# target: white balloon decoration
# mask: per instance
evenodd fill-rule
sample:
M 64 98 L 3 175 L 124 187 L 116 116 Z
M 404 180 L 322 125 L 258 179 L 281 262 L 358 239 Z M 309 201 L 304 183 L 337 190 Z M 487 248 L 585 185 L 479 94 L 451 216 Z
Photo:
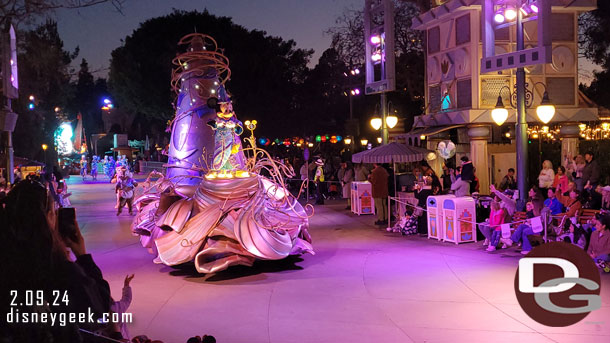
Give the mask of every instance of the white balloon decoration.
M 454 143 L 450 141 L 441 141 L 437 146 L 437 150 L 439 154 L 442 158 L 446 160 L 454 156 L 456 151 L 456 147 Z

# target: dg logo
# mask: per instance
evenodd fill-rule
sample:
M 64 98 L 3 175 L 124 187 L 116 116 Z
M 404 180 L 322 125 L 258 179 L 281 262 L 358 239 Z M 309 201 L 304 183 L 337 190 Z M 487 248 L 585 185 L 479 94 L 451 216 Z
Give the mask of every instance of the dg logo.
M 562 327 L 574 324 L 585 318 L 591 311 L 599 309 L 601 305 L 600 289 L 601 287 L 599 271 L 590 256 L 583 250 L 571 244 L 560 242 L 551 242 L 536 247 L 525 257 L 520 260 L 514 283 L 515 290 L 518 301 L 523 310 L 534 320 L 544 325 L 555 327 Z

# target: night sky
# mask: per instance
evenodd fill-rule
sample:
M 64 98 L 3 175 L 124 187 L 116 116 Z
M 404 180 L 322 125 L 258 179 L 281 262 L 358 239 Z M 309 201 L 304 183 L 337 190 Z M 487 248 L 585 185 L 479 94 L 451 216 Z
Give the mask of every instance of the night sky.
M 121 15 L 110 3 L 77 10 L 61 10 L 56 13 L 60 35 L 64 42 L 66 49 L 72 51 L 76 46 L 80 46 L 80 55 L 73 63 L 77 67 L 83 57 L 88 60 L 91 70 L 101 70 L 94 74 L 101 77 L 107 76 L 111 51 L 121 45 L 121 40 L 138 28 L 139 24 L 147 19 L 165 15 L 171 13 L 173 8 L 184 10 L 206 10 L 215 15 L 232 17 L 234 22 L 247 28 L 263 30 L 271 35 L 295 40 L 299 48 L 310 48 L 315 50 L 311 65 L 316 64 L 322 52 L 330 46 L 330 37 L 324 34 L 325 30 L 334 25 L 335 19 L 348 8 L 359 9 L 364 6 L 364 0 L 215 0 L 127 0 Z
M 61 10 L 56 13 L 60 35 L 64 42 L 66 49 L 73 50 L 76 46 L 80 46 L 80 54 L 73 64 L 77 68 L 82 58 L 86 59 L 97 77 L 107 77 L 111 51 L 121 45 L 121 41 L 147 19 L 165 15 L 171 13 L 173 8 L 184 10 L 205 10 L 215 15 L 232 17 L 234 22 L 247 28 L 263 30 L 272 35 L 295 40 L 300 48 L 314 49 L 315 51 L 310 63 L 311 68 L 316 64 L 322 52 L 330 46 L 330 37 L 323 32 L 335 24 L 335 19 L 347 9 L 361 9 L 364 5 L 364 0 L 152 0 L 126 0 L 121 15 L 110 3 L 77 10 Z M 579 62 L 580 66 L 580 81 L 588 84 L 591 80 L 591 70 L 600 68 L 581 58 Z

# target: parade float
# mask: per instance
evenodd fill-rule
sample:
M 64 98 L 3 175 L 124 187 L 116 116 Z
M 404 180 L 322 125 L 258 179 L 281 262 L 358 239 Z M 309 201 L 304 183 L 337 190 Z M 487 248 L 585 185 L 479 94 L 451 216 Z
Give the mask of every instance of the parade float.
M 230 77 L 229 62 L 211 36 L 195 33 L 183 37 L 178 45 L 187 49 L 173 60 L 172 86 L 177 95 L 176 114 L 170 124 L 171 136 L 166 176 L 157 173 L 157 181 L 148 181 L 145 191 L 135 202 L 138 213 L 132 225 L 132 232 L 139 237 L 142 245 L 155 255 L 154 262 L 171 266 L 193 262 L 198 273 L 214 273 L 235 265 L 251 266 L 256 259 L 277 260 L 294 254 L 313 253 L 308 227 L 308 219 L 314 213 L 311 206 L 303 207 L 284 185 L 284 178 L 293 176 L 289 169 L 275 161 L 263 150 L 257 148 L 254 133 L 257 124 L 255 120 L 242 123 L 237 118 L 224 84 Z M 247 136 L 249 131 L 249 135 L 242 144 L 241 136 Z

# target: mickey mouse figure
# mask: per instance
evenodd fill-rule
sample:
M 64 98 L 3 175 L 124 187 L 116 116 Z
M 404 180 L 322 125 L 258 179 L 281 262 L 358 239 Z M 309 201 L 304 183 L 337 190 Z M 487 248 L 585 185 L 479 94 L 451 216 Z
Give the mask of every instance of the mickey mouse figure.
M 242 150 L 241 141 L 239 137 L 244 131 L 242 122 L 237 119 L 233 110 L 232 104 L 226 95 L 222 87 L 218 94 L 225 94 L 225 99 L 214 104 L 218 100 L 212 97 L 208 101 L 208 105 L 217 109 L 217 118 L 206 123 L 215 131 L 215 145 L 212 169 L 205 177 L 209 179 L 218 178 L 248 177 L 249 173 L 245 169 L 245 157 Z

